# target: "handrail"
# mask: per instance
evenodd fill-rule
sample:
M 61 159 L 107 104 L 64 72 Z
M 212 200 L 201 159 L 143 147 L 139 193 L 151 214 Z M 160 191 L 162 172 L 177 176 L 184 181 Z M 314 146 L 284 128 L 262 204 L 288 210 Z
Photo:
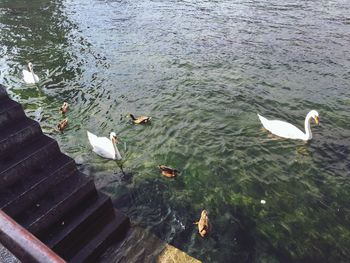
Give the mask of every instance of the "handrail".
M 24 262 L 37 263 L 65 263 L 65 261 L 38 239 L 1 210 L 0 211 L 0 242 L 9 250 L 20 260 Z

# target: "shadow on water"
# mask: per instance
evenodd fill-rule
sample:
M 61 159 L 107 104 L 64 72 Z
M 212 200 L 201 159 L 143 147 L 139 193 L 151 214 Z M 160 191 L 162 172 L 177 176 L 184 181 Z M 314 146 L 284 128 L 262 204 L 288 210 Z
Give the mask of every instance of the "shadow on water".
M 213 231 L 206 239 L 199 236 L 197 228 L 193 223 L 198 219 L 201 211 L 195 211 L 192 204 L 187 202 L 179 204 L 173 202 L 169 205 L 169 199 L 167 195 L 168 188 L 167 183 L 162 180 L 144 182 L 137 187 L 134 187 L 116 199 L 113 199 L 113 203 L 116 208 L 128 212 L 132 219 L 133 227 L 139 226 L 150 231 L 162 240 L 164 240 L 192 255 L 192 247 L 197 246 L 202 248 L 202 250 L 211 250 L 211 256 L 199 257 L 205 262 L 217 261 L 224 262 L 256 262 L 260 256 L 261 251 L 268 251 L 269 255 L 264 255 L 273 262 L 273 258 L 278 258 L 282 261 L 287 262 L 292 261 L 286 251 L 275 249 L 268 241 L 265 237 L 257 235 L 256 224 L 251 215 L 247 214 L 246 207 L 242 206 L 231 206 L 223 205 L 210 212 L 210 216 L 211 222 L 214 227 Z M 228 250 L 222 250 L 220 246 L 224 243 L 231 248 Z M 132 212 L 127 208 L 129 203 L 136 207 Z M 163 224 L 160 226 L 158 222 L 168 221 L 170 220 L 169 224 Z M 216 215 L 216 211 L 225 211 L 223 215 Z M 265 243 L 264 248 L 259 248 L 259 243 Z M 123 250 L 113 253 L 124 254 Z M 129 262 L 134 262 L 130 259 L 124 258 Z M 153 221 L 153 226 L 149 224 Z M 224 237 L 221 233 L 225 233 Z

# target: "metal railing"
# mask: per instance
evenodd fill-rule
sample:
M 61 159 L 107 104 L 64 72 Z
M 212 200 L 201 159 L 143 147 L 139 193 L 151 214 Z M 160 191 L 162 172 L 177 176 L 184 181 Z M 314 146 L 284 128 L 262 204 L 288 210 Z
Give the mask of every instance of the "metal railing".
M 65 261 L 28 231 L 16 222 L 14 220 L 1 210 L 0 211 L 0 242 L 20 260 L 23 262 L 34 263 L 65 263 Z

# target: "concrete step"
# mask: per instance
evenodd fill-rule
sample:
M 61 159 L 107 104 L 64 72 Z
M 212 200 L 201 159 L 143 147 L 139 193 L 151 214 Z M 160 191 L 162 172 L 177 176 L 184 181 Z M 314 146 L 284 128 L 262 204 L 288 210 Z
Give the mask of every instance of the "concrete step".
M 81 239 L 76 242 L 72 243 L 72 247 L 74 250 L 67 254 L 61 256 L 68 261 L 73 263 L 90 262 L 97 262 L 98 256 L 102 253 L 104 249 L 114 241 L 123 239 L 129 227 L 130 222 L 128 218 L 123 214 L 115 210 L 115 215 L 108 219 L 108 223 L 104 222 L 102 224 L 96 221 L 96 225 L 84 233 L 84 235 L 81 235 Z M 70 253 L 75 251 L 75 253 L 73 254 Z M 78 248 L 75 246 L 79 244 Z M 85 244 L 82 247 L 81 244 Z M 86 242 L 82 241 L 86 240 Z
M 93 227 L 96 222 L 112 216 L 113 210 L 112 204 L 109 197 L 100 193 L 92 199 L 82 201 L 80 205 L 62 216 L 56 225 L 50 227 L 50 232 L 46 233 L 46 237 L 42 234 L 38 236 L 44 242 L 52 249 L 58 251 L 64 251 L 68 249 L 74 241 L 75 237 L 80 235 L 92 227 Z M 64 225 L 61 223 L 64 222 Z
M 0 129 L 2 129 L 6 127 L 10 123 L 23 118 L 25 117 L 25 114 L 20 104 L 14 101 L 9 99 L 8 97 L 5 97 L 0 99 Z
M 40 205 L 40 200 L 46 196 L 50 197 L 49 193 L 59 184 L 67 178 L 74 175 L 75 171 L 71 171 L 65 174 L 58 177 L 53 177 L 52 180 L 45 180 L 48 185 L 44 183 L 39 184 L 39 185 L 32 189 L 30 189 L 12 201 L 6 204 L 1 209 L 18 222 L 18 223 L 22 223 L 18 220 L 24 217 L 28 217 L 29 215 L 35 207 L 35 206 Z
M 0 85 L 0 99 L 3 98 L 7 98 L 8 97 L 5 86 L 4 87 L 1 83 Z
M 66 221 L 61 221 L 62 215 L 65 215 L 69 213 L 74 213 L 74 210 L 79 208 L 80 204 L 86 200 L 90 200 L 96 197 L 97 194 L 93 180 L 89 180 L 81 176 L 77 175 L 75 180 L 70 179 L 60 185 L 66 186 L 63 188 L 56 189 L 52 194 L 51 192 L 52 199 L 50 200 L 46 197 L 38 201 L 41 201 L 32 208 L 27 214 L 32 214 L 19 219 L 18 221 L 33 234 L 42 233 L 49 229 L 51 230 L 51 226 L 55 224 L 61 224 Z
M 44 162 L 38 164 L 28 169 L 23 169 L 14 174 L 17 176 L 17 180 L 5 187 L 0 187 L 0 208 L 4 209 L 19 202 L 23 207 L 29 200 L 25 200 L 29 197 L 33 198 L 34 195 L 39 195 L 48 187 L 64 179 L 66 175 L 76 170 L 76 168 L 74 160 L 59 152 L 49 156 L 50 158 Z
M 59 159 L 59 156 L 63 155 L 59 150 L 57 143 L 52 141 L 47 145 L 46 145 L 39 150 L 32 154 L 27 157 L 24 162 L 18 162 L 3 171 L 0 171 L 0 192 L 4 191 L 8 189 L 10 191 L 12 186 L 14 186 L 19 182 L 26 181 L 26 180 L 30 181 L 26 184 L 31 185 L 32 180 L 37 180 L 37 175 L 38 177 L 43 170 L 48 171 L 46 166 L 47 166 L 55 159 Z M 43 163 L 43 156 L 47 157 Z M 73 161 L 71 158 L 67 157 L 69 160 Z M 31 177 L 34 176 L 34 178 Z
M 32 162 L 36 162 L 46 160 L 47 156 L 55 152 L 60 152 L 56 141 L 48 136 L 40 135 L 34 138 L 30 141 L 22 144 L 21 146 L 11 150 L 4 152 L 0 152 L 0 180 L 6 180 L 5 178 L 9 179 L 10 177 L 7 173 L 12 169 L 19 169 L 16 167 L 23 167 L 27 168 L 33 166 Z
M 114 238 L 122 238 L 129 227 L 129 219 L 122 213 L 114 210 L 110 198 L 97 191 L 93 182 L 78 171 L 73 160 L 60 152 L 57 142 L 53 139 L 43 134 L 38 123 L 26 117 L 21 105 L 9 99 L 3 86 L 0 85 L 0 208 L 20 224 L 38 237 L 61 256 L 71 262 L 93 262 Z
M 36 198 L 32 204 L 15 217 L 13 218 L 24 227 L 34 234 L 45 229 L 58 220 L 59 216 L 68 211 L 79 203 L 83 199 L 96 194 L 96 190 L 94 185 L 93 180 L 89 180 L 82 176 L 77 171 L 68 175 L 68 177 L 63 181 L 57 184 L 53 184 L 52 186 L 48 187 L 46 192 L 38 198 Z
M 30 118 L 25 117 L 20 121 L 16 121 L 13 123 L 9 123 L 12 125 L 7 125 L 0 129 L 0 152 L 4 152 L 14 147 L 20 148 L 23 143 L 30 140 L 34 137 L 42 134 L 40 126 L 36 121 L 30 119 Z

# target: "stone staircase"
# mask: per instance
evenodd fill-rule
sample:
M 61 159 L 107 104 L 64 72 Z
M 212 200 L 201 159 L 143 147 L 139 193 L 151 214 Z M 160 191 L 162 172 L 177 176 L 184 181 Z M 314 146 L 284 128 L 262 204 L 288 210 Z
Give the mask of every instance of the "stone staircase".
M 96 190 L 94 182 L 77 170 L 74 160 L 62 153 L 56 141 L 43 134 L 39 124 L 26 116 L 20 104 L 10 99 L 7 94 L 4 87 L 0 85 L 0 209 L 29 231 L 60 256 L 68 262 L 95 262 L 98 257 L 113 240 L 122 239 L 129 226 L 129 219 L 123 214 L 113 208 L 110 198 Z

